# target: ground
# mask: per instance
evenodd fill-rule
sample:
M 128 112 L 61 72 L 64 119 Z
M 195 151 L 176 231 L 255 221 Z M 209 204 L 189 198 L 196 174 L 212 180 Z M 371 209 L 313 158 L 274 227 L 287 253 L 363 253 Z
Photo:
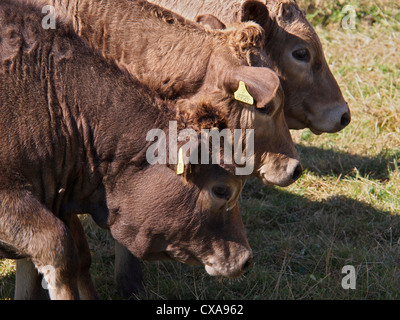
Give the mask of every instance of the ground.
M 315 136 L 309 130 L 291 131 L 305 170 L 303 177 L 289 188 L 265 187 L 255 180 L 247 181 L 240 199 L 240 206 L 250 243 L 255 255 L 253 268 L 238 279 L 232 280 L 212 278 L 200 267 L 191 267 L 172 262 L 143 263 L 146 291 L 136 298 L 143 299 L 400 299 L 400 169 L 400 27 L 400 4 L 395 1 L 340 1 L 298 0 L 299 4 L 307 13 L 321 39 L 328 62 L 352 111 L 352 123 L 340 133 Z M 118 299 L 113 282 L 113 240 L 107 232 L 100 230 L 86 219 L 85 224 L 93 255 L 92 274 L 101 299 Z M 0 260 L 0 299 L 12 299 L 14 286 L 14 263 L 10 260 Z M 342 268 L 347 265 L 354 266 L 356 272 L 355 289 L 345 290 L 342 286 Z M 347 4 L 356 11 L 355 29 L 344 28 L 351 12 Z

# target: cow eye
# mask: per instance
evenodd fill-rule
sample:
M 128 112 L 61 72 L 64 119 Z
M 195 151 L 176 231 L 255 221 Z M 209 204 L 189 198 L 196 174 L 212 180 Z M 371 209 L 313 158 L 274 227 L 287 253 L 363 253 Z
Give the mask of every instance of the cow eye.
M 273 113 L 274 109 L 274 104 L 271 102 L 267 104 L 262 108 L 256 108 L 258 112 L 259 112 L 266 115 L 271 115 Z
M 231 196 L 231 192 L 232 193 L 229 187 L 225 186 L 214 186 L 212 189 L 212 191 L 217 198 L 225 200 L 229 200 Z
M 309 50 L 305 48 L 303 49 L 299 49 L 292 52 L 292 56 L 296 59 L 303 62 L 308 62 L 311 60 L 311 56 Z

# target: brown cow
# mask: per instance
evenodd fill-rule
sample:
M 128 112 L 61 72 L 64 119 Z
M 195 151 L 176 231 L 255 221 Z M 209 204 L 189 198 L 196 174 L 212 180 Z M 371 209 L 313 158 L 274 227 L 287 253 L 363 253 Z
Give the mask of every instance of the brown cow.
M 178 104 L 183 104 L 209 101 L 216 107 L 221 104 L 226 116 L 229 128 L 255 128 L 255 139 L 254 175 L 259 177 L 264 183 L 286 186 L 293 182 L 301 175 L 302 169 L 281 112 L 276 112 L 283 100 L 281 92 L 277 91 L 277 96 L 272 105 L 263 99 L 263 88 L 275 90 L 279 79 L 267 76 L 246 65 L 264 66 L 268 64 L 263 52 L 263 31 L 256 23 L 238 24 L 225 31 L 208 30 L 173 13 L 143 1 L 109 0 L 100 2 L 40 0 L 35 2 L 54 5 L 58 15 L 72 22 L 75 29 L 93 48 L 97 48 L 106 57 L 113 60 L 133 74 L 146 84 L 168 98 L 185 97 L 191 99 L 181 99 Z M 245 81 L 249 92 L 255 97 L 257 108 L 247 106 L 233 99 L 233 93 L 236 89 L 240 80 Z M 124 263 L 117 261 L 115 266 L 124 268 Z M 121 272 L 117 272 L 117 277 L 126 277 Z
M 145 137 L 149 128 L 166 128 L 170 119 L 177 120 L 181 128 L 192 128 L 198 132 L 201 127 L 226 126 L 230 118 L 224 118 L 230 111 L 237 116 L 240 105 L 219 104 L 211 107 L 205 103 L 189 107 L 182 105 L 176 106 L 160 99 L 151 91 L 112 64 L 106 63 L 100 56 L 95 54 L 72 32 L 72 28 L 59 22 L 55 30 L 43 30 L 41 23 L 42 16 L 36 7 L 3 0 L 0 4 L 0 204 L 0 249 L 5 256 L 12 258 L 29 257 L 51 284 L 50 296 L 57 299 L 72 299 L 82 297 L 95 298 L 88 270 L 90 263 L 89 250 L 76 214 L 89 212 L 99 226 L 109 228 L 114 238 L 138 257 L 144 259 L 168 258 L 191 264 L 203 264 L 211 275 L 234 277 L 240 274 L 249 266 L 252 254 L 247 242 L 243 226 L 236 203 L 241 187 L 241 180 L 230 172 L 230 166 L 210 165 L 194 165 L 181 176 L 177 176 L 175 165 L 148 165 L 146 151 L 150 144 Z M 274 118 L 269 123 L 283 149 L 292 141 L 284 123 L 282 105 L 271 103 L 278 87 L 260 86 L 254 90 L 272 110 L 265 118 Z M 253 68 L 257 77 L 274 79 L 273 71 L 263 68 Z M 225 80 L 229 85 L 237 75 L 229 73 Z M 53 268 L 54 274 L 48 272 L 48 265 Z M 278 166 L 278 172 L 287 170 Z
M 273 68 L 280 77 L 285 96 L 285 112 L 286 120 L 290 129 L 310 128 L 316 134 L 327 132 L 333 133 L 341 130 L 349 124 L 351 119 L 350 111 L 343 97 L 339 87 L 327 64 L 319 38 L 307 19 L 294 0 L 201 0 L 151 0 L 149 1 L 176 12 L 189 19 L 205 23 L 217 28 L 224 28 L 224 23 L 254 21 L 260 24 L 266 32 L 265 43 L 265 51 L 268 57 L 272 62 Z M 220 21 L 212 18 L 209 14 L 215 15 Z
M 226 30 L 209 30 L 174 13 L 146 1 L 114 0 L 95 1 L 85 0 L 30 0 L 38 3 L 54 5 L 58 15 L 64 19 L 71 21 L 78 35 L 88 42 L 91 47 L 100 51 L 103 56 L 115 62 L 163 97 L 170 98 L 180 98 L 178 103 L 195 105 L 200 102 L 208 102 L 215 106 L 222 104 L 235 111 L 227 113 L 229 128 L 255 129 L 255 147 L 254 170 L 251 174 L 260 178 L 263 183 L 287 186 L 295 181 L 301 176 L 302 168 L 283 119 L 270 117 L 283 101 L 283 95 L 278 92 L 272 107 L 268 100 L 264 100 L 263 90 L 278 90 L 279 79 L 269 73 L 260 72 L 254 67 L 249 66 L 265 67 L 268 63 L 262 48 L 264 44 L 264 34 L 262 28 L 254 22 L 236 24 Z M 255 100 L 256 109 L 234 99 L 234 92 L 238 89 L 239 81 L 244 81 L 248 90 Z M 283 141 L 276 137 L 286 135 Z M 276 167 L 287 168 L 281 171 Z M 278 125 L 272 124 L 278 120 Z
M 266 77 L 254 68 L 245 67 L 249 65 L 264 66 L 269 64 L 263 52 L 264 38 L 263 31 L 256 23 L 236 24 L 224 31 L 208 30 L 169 11 L 143 1 L 109 0 L 100 2 L 87 0 L 75 1 L 36 0 L 35 2 L 54 5 L 59 16 L 70 21 L 79 35 L 89 43 L 92 48 L 98 49 L 105 57 L 115 61 L 146 84 L 168 98 L 185 97 L 178 104 L 183 104 L 210 101 L 215 107 L 221 104 L 226 116 L 229 128 L 255 128 L 255 174 L 265 183 L 286 186 L 293 182 L 301 175 L 302 169 L 281 112 L 274 112 L 284 100 L 280 91 L 272 105 L 263 99 L 263 91 L 265 87 L 275 90 L 278 80 L 270 75 Z M 233 93 L 236 89 L 240 80 L 245 81 L 249 92 L 255 97 L 257 108 L 247 106 L 233 99 Z M 128 262 L 136 265 L 135 261 L 120 263 L 117 258 L 116 267 L 123 270 Z M 117 272 L 116 277 L 125 279 L 127 272 Z M 121 289 L 129 295 L 132 289 Z M 137 281 L 126 281 L 133 284 L 137 288 Z M 123 250 L 117 247 L 117 252 L 119 256 Z

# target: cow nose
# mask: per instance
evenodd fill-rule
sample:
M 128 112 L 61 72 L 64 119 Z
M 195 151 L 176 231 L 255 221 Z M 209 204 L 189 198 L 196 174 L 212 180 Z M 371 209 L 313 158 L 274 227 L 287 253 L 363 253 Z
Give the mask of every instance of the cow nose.
M 292 180 L 295 181 L 299 179 L 302 175 L 303 169 L 301 164 L 299 163 L 294 169 L 292 176 Z
M 341 129 L 343 129 L 348 126 L 351 121 L 351 117 L 350 112 L 347 112 L 343 114 L 341 118 L 340 125 Z
M 241 271 L 244 272 L 245 272 L 250 269 L 253 263 L 253 259 L 251 257 L 247 260 L 246 260 L 242 267 Z
M 281 186 L 287 186 L 293 183 L 300 178 L 303 172 L 303 169 L 300 161 L 296 159 L 291 159 L 292 160 L 289 162 L 286 170 L 287 174 L 287 178 L 286 183 L 285 183 Z

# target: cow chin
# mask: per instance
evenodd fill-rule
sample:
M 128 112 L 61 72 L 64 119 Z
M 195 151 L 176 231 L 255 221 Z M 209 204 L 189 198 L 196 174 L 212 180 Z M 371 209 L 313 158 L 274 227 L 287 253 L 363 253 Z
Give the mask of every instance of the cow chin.
M 321 131 L 317 129 L 313 128 L 310 127 L 311 132 L 316 135 L 321 135 L 321 134 L 325 132 L 323 131 Z
M 290 185 L 292 182 L 287 179 L 278 179 L 272 178 L 272 179 L 269 177 L 265 177 L 264 174 L 261 178 L 263 184 L 266 185 L 274 185 L 282 187 L 286 187 Z
M 303 121 L 300 121 L 299 118 L 293 117 L 291 114 L 285 113 L 285 119 L 289 129 L 294 130 L 299 130 L 307 128 L 307 123 Z
M 179 248 L 175 245 L 168 245 L 166 251 L 163 253 L 171 260 L 177 261 L 188 265 L 195 265 L 200 266 L 204 264 L 194 255 L 187 250 L 183 249 L 184 248 Z

